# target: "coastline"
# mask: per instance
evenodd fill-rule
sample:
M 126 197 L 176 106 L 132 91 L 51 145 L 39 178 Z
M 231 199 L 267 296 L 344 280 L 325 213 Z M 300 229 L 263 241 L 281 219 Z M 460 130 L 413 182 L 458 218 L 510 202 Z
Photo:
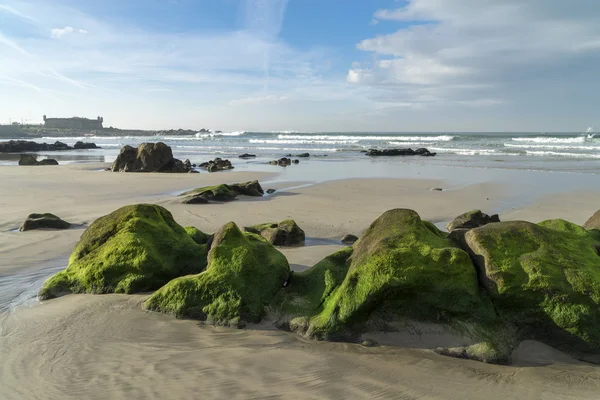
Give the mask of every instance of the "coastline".
M 536 367 L 496 366 L 439 356 L 430 351 L 391 347 L 367 348 L 352 344 L 313 342 L 263 325 L 244 330 L 216 328 L 143 311 L 139 305 L 145 296 L 100 295 L 72 295 L 38 304 L 25 296 L 23 305 L 1 316 L 0 355 L 9 366 L 0 379 L 0 397 L 8 399 L 57 397 L 70 398 L 164 398 L 175 393 L 184 398 L 198 392 L 198 370 L 214 378 L 200 385 L 207 397 L 283 397 L 301 393 L 307 398 L 349 398 L 398 397 L 498 399 L 548 396 L 594 398 L 600 378 L 598 369 L 532 346 L 522 351 L 522 364 L 544 364 Z M 441 225 L 463 212 L 477 208 L 489 213 L 500 212 L 501 219 L 524 219 L 535 222 L 548 218 L 565 218 L 580 224 L 597 210 L 598 191 L 582 190 L 582 186 L 543 186 L 556 180 L 557 173 L 527 184 L 529 176 L 522 176 L 522 182 L 511 182 L 488 173 L 463 176 L 455 171 L 439 174 L 439 168 L 415 168 L 398 177 L 317 180 L 314 171 L 323 165 L 315 161 L 286 169 L 270 168 L 273 173 L 237 170 L 225 173 L 177 174 L 130 174 L 99 172 L 105 164 L 74 164 L 55 167 L 0 167 L 2 185 L 0 219 L 0 283 L 20 274 L 30 289 L 44 280 L 44 268 L 62 266 L 83 230 L 18 232 L 13 231 L 30 212 L 52 212 L 73 223 L 87 223 L 124 205 L 142 202 L 157 203 L 169 209 L 177 222 L 211 232 L 230 220 L 242 226 L 294 218 L 307 233 L 307 246 L 281 249 L 296 272 L 307 268 L 343 246 L 338 241 L 346 232 L 358 235 L 377 217 L 391 208 L 413 208 L 425 219 Z M 256 179 L 279 191 L 263 198 L 245 198 L 228 204 L 184 205 L 177 203 L 176 194 L 192 188 L 219 183 L 241 182 Z M 334 177 L 343 171 L 329 171 L 321 177 Z M 70 384 L 69 396 L 60 390 Z M 33 369 L 35 377 L 25 380 Z M 437 187 L 446 189 L 440 192 L 430 190 Z

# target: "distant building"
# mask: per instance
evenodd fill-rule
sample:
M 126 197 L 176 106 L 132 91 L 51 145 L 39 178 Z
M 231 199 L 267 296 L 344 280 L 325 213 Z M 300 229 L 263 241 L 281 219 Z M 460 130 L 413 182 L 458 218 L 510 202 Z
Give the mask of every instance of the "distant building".
M 44 128 L 63 129 L 73 129 L 90 130 L 103 129 L 103 117 L 98 116 L 97 119 L 92 119 L 76 117 L 70 118 L 47 118 L 45 114 L 43 117 L 44 123 Z

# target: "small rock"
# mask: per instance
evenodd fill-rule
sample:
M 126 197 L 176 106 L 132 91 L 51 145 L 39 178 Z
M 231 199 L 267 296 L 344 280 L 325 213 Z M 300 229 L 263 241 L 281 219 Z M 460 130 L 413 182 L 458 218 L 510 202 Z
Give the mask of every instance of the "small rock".
M 295 157 L 301 158 L 305 158 L 310 157 L 310 154 L 308 153 L 303 153 L 298 155 Z
M 55 215 L 48 213 L 42 214 L 30 214 L 20 227 L 19 230 L 23 232 L 26 231 L 38 229 L 55 229 L 62 230 L 70 228 L 71 224 L 61 219 Z
M 441 188 L 433 188 L 430 190 L 435 191 L 443 191 L 443 189 Z
M 183 204 L 207 204 L 210 202 L 209 201 L 204 194 L 193 194 L 184 198 L 181 202 Z
M 32 155 L 26 154 L 21 154 L 20 157 L 19 162 L 18 164 L 22 166 L 32 166 L 55 165 L 59 165 L 59 164 L 56 160 L 52 159 L 46 159 L 39 161 L 37 161 L 36 157 Z
M 346 234 L 341 240 L 342 243 L 345 244 L 351 245 L 355 243 L 359 238 L 357 236 L 350 234 Z
M 274 189 L 269 189 L 265 192 L 268 194 L 272 194 L 276 192 L 276 190 Z
M 254 154 L 250 154 L 247 153 L 240 155 L 239 158 L 244 159 L 254 158 L 257 156 Z
M 495 222 L 500 222 L 499 216 L 497 214 L 490 216 L 484 213 L 479 210 L 474 210 L 463 214 L 457 217 L 450 223 L 446 227 L 450 233 L 456 229 L 470 229 L 479 227 Z

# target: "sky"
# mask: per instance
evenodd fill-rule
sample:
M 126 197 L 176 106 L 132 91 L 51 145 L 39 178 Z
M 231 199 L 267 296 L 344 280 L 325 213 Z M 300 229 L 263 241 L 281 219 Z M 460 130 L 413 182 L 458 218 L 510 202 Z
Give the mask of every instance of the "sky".
M 308 131 L 405 131 L 434 132 L 484 131 L 579 132 L 600 123 L 600 0 L 134 0 L 0 0 L 0 123 L 14 122 L 41 123 L 42 117 L 103 116 L 106 127 L 150 129 L 209 129 L 260 131 L 283 130 Z

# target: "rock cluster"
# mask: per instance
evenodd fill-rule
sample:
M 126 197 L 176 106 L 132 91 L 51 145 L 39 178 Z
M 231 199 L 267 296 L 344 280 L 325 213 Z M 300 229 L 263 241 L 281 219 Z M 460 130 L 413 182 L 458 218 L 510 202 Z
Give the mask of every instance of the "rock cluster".
M 56 160 L 52 159 L 44 159 L 38 162 L 36 156 L 28 154 L 21 154 L 19 160 L 18 165 L 23 166 L 34 166 L 55 165 L 59 165 L 59 164 Z
M 127 145 L 122 148 L 117 158 L 112 165 L 111 172 L 153 172 L 176 173 L 186 173 L 192 171 L 191 163 L 187 159 L 185 163 L 180 160 L 173 157 L 171 148 L 162 142 L 156 143 L 143 143 L 139 145 L 137 149 Z
M 201 168 L 205 169 L 209 172 L 215 172 L 227 170 L 230 170 L 234 168 L 230 161 L 226 159 L 224 160 L 220 158 L 215 158 L 215 159 L 208 162 L 202 163 L 198 166 Z
M 223 184 L 198 188 L 184 193 L 180 195 L 182 198 L 181 202 L 184 204 L 206 204 L 212 201 L 221 202 L 229 202 L 235 200 L 239 195 L 243 195 L 253 197 L 262 197 L 264 193 L 263 189 L 257 180 L 243 183 L 238 183 L 230 185 Z
M 0 143 L 0 153 L 19 153 L 45 151 L 64 151 L 82 148 L 99 148 L 93 143 L 86 143 L 80 142 L 82 147 L 72 147 L 62 142 L 57 141 L 53 144 L 41 143 L 37 143 L 32 141 L 18 140 L 12 140 Z
M 305 236 L 293 221 L 259 225 L 241 230 L 231 221 L 211 236 L 193 227 L 182 228 L 166 209 L 153 205 L 137 205 L 122 208 L 94 222 L 86 231 L 71 256 L 68 268 L 47 280 L 39 294 L 42 299 L 68 293 L 131 293 L 157 290 L 144 304 L 144 308 L 223 325 L 241 327 L 248 323 L 259 322 L 270 309 L 279 327 L 315 339 L 371 343 L 366 335 L 371 332 L 430 335 L 432 346 L 438 353 L 496 363 L 509 363 L 512 352 L 521 341 L 533 339 L 548 344 L 581 360 L 596 362 L 600 360 L 600 242 L 600 233 L 594 225 L 587 229 L 563 220 L 549 220 L 537 224 L 521 221 L 484 223 L 493 217 L 462 217 L 463 241 L 456 242 L 412 210 L 396 209 L 385 212 L 353 244 L 329 256 L 305 271 L 292 274 L 287 260 L 272 244 L 290 244 L 290 237 Z M 449 336 L 458 338 L 452 347 L 447 345 Z
M 375 149 L 371 149 L 366 152 L 366 155 L 371 156 L 423 156 L 427 157 L 434 156 L 438 153 L 433 153 L 429 151 L 429 150 L 425 148 L 421 148 L 414 150 L 410 148 L 403 149 L 401 148 L 395 148 L 393 149 L 381 149 L 383 150 Z
M 284 167 L 285 167 L 289 166 L 293 164 L 299 164 L 299 160 L 295 159 L 295 160 L 290 159 L 292 158 L 283 157 L 283 158 L 269 162 L 269 164 L 274 165 L 278 165 Z

